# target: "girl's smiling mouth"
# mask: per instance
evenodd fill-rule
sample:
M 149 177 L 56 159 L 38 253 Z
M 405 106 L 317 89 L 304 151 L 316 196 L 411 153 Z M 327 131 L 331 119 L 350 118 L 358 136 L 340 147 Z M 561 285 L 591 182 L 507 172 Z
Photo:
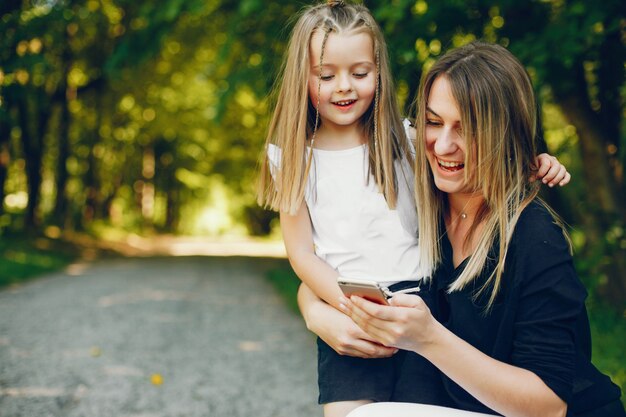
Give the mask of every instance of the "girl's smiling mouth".
M 348 100 L 342 100 L 333 102 L 334 105 L 341 107 L 348 107 L 355 103 L 358 100 L 354 99 L 350 99 Z

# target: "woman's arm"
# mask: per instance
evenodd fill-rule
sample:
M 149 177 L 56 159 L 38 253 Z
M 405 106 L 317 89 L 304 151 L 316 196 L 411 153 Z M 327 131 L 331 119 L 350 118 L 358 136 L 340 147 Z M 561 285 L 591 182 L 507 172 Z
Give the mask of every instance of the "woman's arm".
M 491 358 L 455 335 L 434 319 L 425 303 L 419 297 L 399 294 L 392 298 L 392 306 L 378 305 L 358 297 L 353 297 L 349 300 L 342 296 L 340 300 L 342 310 L 351 316 L 354 321 L 375 340 L 384 345 L 415 351 L 430 361 L 451 379 L 488 407 L 506 416 L 517 417 L 546 416 L 566 416 L 567 405 L 533 372 Z
M 315 295 L 305 284 L 301 284 L 298 293 L 298 303 L 308 329 L 317 335 L 339 354 L 365 358 L 379 358 L 392 356 L 398 349 L 385 347 L 373 341 L 371 337 L 355 324 L 352 319 L 328 304 Z
M 291 266 L 299 278 L 318 296 L 338 309 L 338 299 L 342 294 L 337 282 L 338 272 L 315 254 L 311 222 L 307 206 L 304 202 L 294 216 L 284 212 L 280 212 L 280 224 L 287 253 Z

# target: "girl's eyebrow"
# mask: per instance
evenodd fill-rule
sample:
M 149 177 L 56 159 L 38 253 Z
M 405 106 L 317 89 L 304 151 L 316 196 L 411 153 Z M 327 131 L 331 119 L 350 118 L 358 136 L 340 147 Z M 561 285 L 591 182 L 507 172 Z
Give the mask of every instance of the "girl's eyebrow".
M 360 62 L 357 62 L 352 64 L 351 67 L 355 67 L 361 65 L 367 65 L 374 66 L 374 63 L 369 61 L 364 61 Z M 335 68 L 336 66 L 335 64 L 329 63 L 324 63 L 322 66 L 322 68 L 326 67 Z M 321 67 L 319 65 L 315 65 L 311 68 L 316 69 L 317 69 Z
M 442 117 L 439 115 L 429 107 L 427 105 L 426 110 L 428 112 L 429 112 L 438 117 Z
M 322 68 L 328 67 L 332 68 L 336 67 L 332 64 L 324 63 L 321 67 Z M 320 68 L 320 66 L 321 65 L 315 65 L 311 68 L 316 69 Z

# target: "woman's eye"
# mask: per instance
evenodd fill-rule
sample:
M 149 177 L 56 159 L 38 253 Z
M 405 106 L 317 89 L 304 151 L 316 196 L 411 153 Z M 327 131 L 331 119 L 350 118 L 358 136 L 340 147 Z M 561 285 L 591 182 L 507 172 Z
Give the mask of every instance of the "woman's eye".
M 328 81 L 332 79 L 333 77 L 333 75 L 320 75 L 320 79 L 323 81 Z
M 433 126 L 440 126 L 441 124 L 440 122 L 435 120 L 429 119 L 426 120 L 426 125 Z
M 354 73 L 353 75 L 357 78 L 364 78 L 368 76 L 368 73 Z

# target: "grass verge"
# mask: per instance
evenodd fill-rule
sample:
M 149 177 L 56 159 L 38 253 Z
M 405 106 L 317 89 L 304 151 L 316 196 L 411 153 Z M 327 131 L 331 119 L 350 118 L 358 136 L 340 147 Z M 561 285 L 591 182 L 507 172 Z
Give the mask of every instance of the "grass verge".
M 67 265 L 77 257 L 76 253 L 68 246 L 51 239 L 39 237 L 9 236 L 0 236 L 0 288 L 19 283 L 45 273 L 56 271 Z
M 277 291 L 284 299 L 290 309 L 299 314 L 299 308 L 297 304 L 297 291 L 300 283 L 300 279 L 295 274 L 291 268 L 279 268 L 270 270 L 267 274 L 267 277 Z

